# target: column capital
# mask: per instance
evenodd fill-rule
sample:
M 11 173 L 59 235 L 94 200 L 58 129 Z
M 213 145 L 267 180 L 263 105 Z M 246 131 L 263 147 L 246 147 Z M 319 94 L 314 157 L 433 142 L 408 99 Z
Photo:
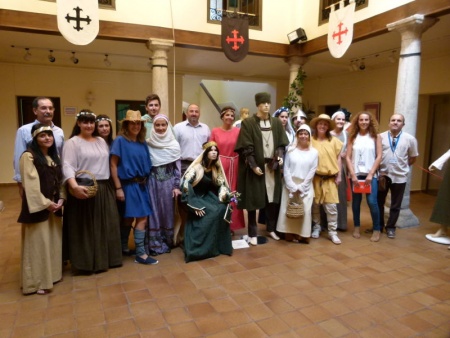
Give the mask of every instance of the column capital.
M 308 57 L 296 56 L 289 56 L 284 59 L 286 63 L 287 63 L 291 66 L 302 66 L 306 64 L 309 59 Z
M 174 46 L 174 40 L 173 40 L 149 38 L 146 44 L 148 49 L 152 50 L 153 51 L 159 50 L 163 50 L 167 51 L 168 50 Z
M 397 21 L 386 25 L 389 31 L 397 30 L 401 34 L 413 35 L 416 37 L 420 37 L 422 33 L 423 33 L 435 24 L 440 19 L 426 17 L 421 14 L 416 14 L 414 15 Z

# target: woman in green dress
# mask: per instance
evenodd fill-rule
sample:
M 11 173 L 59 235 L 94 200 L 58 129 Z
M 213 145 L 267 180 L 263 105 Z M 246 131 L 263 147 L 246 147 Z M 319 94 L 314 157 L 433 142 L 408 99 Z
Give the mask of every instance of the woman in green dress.
M 189 211 L 185 228 L 185 237 L 184 241 L 185 257 L 186 262 L 205 259 L 217 256 L 221 254 L 232 255 L 232 248 L 230 226 L 229 222 L 231 214 L 227 206 L 231 196 L 228 185 L 219 157 L 219 151 L 215 142 L 211 141 L 203 145 L 204 152 L 189 166 L 181 182 L 182 192 L 182 202 L 186 204 Z

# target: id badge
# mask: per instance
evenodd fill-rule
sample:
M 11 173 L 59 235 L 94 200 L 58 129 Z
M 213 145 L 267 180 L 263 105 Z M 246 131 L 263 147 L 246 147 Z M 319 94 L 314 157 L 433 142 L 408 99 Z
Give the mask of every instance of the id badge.
M 390 164 L 397 164 L 397 159 L 395 158 L 391 158 L 389 161 Z
M 366 169 L 365 165 L 364 164 L 364 163 L 361 165 L 358 164 L 358 170 L 360 173 L 364 173 L 368 172 Z

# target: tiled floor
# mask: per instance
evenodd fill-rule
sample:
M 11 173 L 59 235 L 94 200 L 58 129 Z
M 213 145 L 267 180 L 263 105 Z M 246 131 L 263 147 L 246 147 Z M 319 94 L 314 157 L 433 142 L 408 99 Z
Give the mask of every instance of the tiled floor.
M 16 223 L 19 210 L 19 201 L 16 187 L 0 187 L 0 199 L 5 202 L 6 208 L 0 215 L 0 337 L 262 337 L 450 337 L 450 251 L 446 246 L 429 242 L 423 235 L 437 231 L 438 225 L 427 222 L 434 202 L 434 197 L 419 193 L 412 195 L 412 209 L 421 221 L 421 227 L 397 230 L 397 237 L 394 241 L 383 236 L 379 243 L 371 243 L 366 233 L 358 240 L 352 238 L 351 231 L 339 234 L 344 244 L 338 246 L 332 244 L 324 235 L 308 245 L 273 241 L 261 246 L 236 250 L 232 257 L 222 256 L 212 259 L 185 264 L 180 248 L 160 257 L 158 266 L 146 266 L 135 264 L 131 258 L 125 258 L 124 266 L 98 275 L 72 277 L 69 268 L 64 271 L 64 281 L 56 285 L 50 295 L 22 296 L 18 282 L 20 265 L 20 225 Z M 363 229 L 368 227 L 368 209 L 364 202 Z M 246 234 L 244 229 L 236 235 Z

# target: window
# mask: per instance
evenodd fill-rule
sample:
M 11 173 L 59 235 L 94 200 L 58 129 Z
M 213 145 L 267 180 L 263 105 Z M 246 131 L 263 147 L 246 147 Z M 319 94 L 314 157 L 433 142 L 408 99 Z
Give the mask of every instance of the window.
M 319 15 L 319 25 L 323 24 L 328 23 L 329 15 L 331 11 L 330 5 L 334 4 L 338 4 L 335 8 L 335 10 L 339 9 L 339 0 L 321 0 L 320 2 Z M 369 0 L 355 0 L 356 6 L 355 10 L 359 10 L 368 6 L 368 4 Z M 343 5 L 347 6 L 349 2 L 349 0 L 345 0 Z
M 226 15 L 232 17 L 237 15 L 244 17 L 248 14 L 249 22 L 249 28 L 252 29 L 262 30 L 262 0 L 208 0 L 208 23 L 215 23 L 219 24 L 221 21 L 223 16 Z

